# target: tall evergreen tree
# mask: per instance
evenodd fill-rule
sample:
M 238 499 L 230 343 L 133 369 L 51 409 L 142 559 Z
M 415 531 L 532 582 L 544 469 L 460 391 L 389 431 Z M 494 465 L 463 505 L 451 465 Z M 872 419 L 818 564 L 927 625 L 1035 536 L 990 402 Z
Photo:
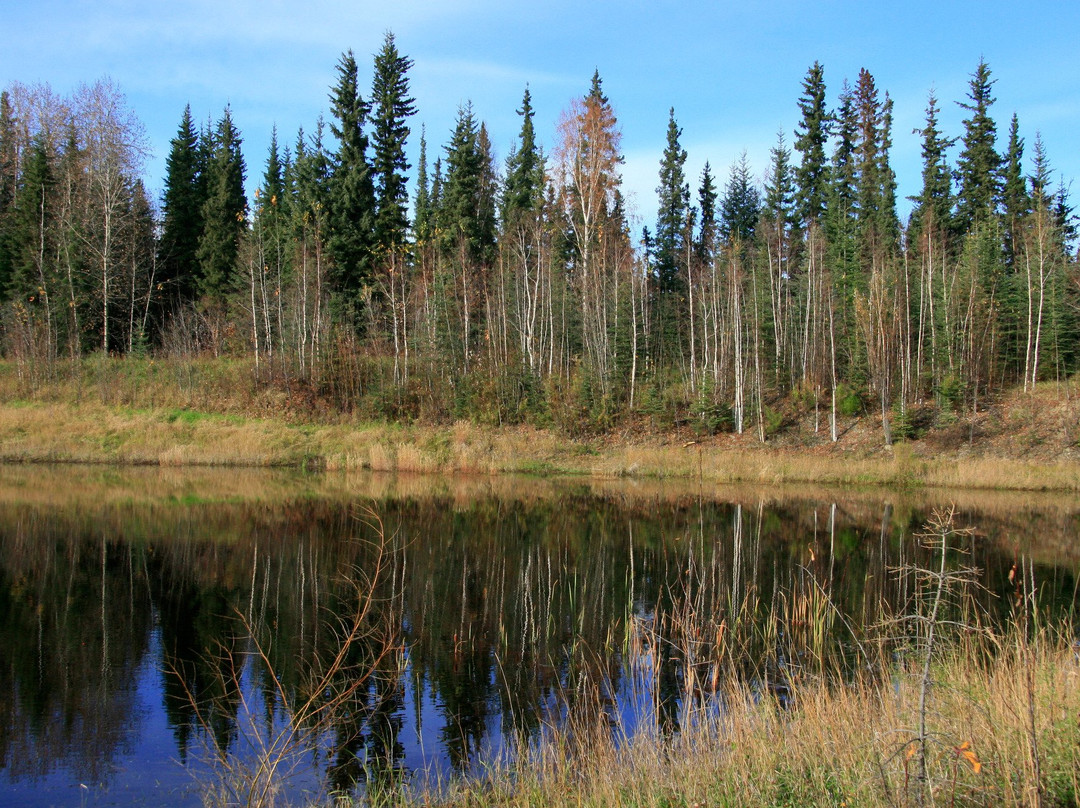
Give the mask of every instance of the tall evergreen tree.
M 794 147 L 801 155 L 801 161 L 795 172 L 797 187 L 796 195 L 798 215 L 804 228 L 812 222 L 820 222 L 825 210 L 828 193 L 828 176 L 825 149 L 829 135 L 830 117 L 825 105 L 826 89 L 822 65 L 816 61 L 808 71 L 803 83 L 803 93 L 798 103 L 802 118 L 798 125 Z
M 417 242 L 427 243 L 434 236 L 434 213 L 431 190 L 428 175 L 428 159 L 427 154 L 426 131 L 422 128 L 420 142 L 416 184 L 415 205 L 414 236 Z
M 1075 212 L 1075 207 L 1071 202 L 1069 188 L 1062 179 L 1054 196 L 1053 207 L 1054 221 L 1061 239 L 1062 250 L 1067 253 L 1074 253 L 1076 240 L 1080 235 L 1080 221 Z M 1075 267 L 1076 259 L 1072 259 Z
M 375 108 L 372 119 L 373 129 L 373 167 L 376 201 L 375 228 L 375 245 L 385 251 L 402 247 L 406 243 L 408 229 L 406 173 L 410 167 L 405 154 L 405 143 L 411 131 L 405 121 L 416 113 L 415 101 L 409 94 L 409 80 L 407 74 L 414 62 L 398 53 L 392 32 L 385 35 L 383 47 L 375 57 L 372 102 Z
M 858 175 L 856 163 L 856 152 L 859 126 L 854 92 L 845 79 L 839 95 L 839 104 L 836 115 L 836 130 L 837 137 L 831 164 L 829 218 L 835 222 L 854 222 L 858 208 Z
M 55 215 L 53 197 L 55 182 L 50 145 L 44 132 L 39 131 L 30 142 L 28 152 L 24 159 L 21 179 L 16 198 L 11 232 L 12 268 L 10 282 L 12 296 L 25 302 L 34 301 L 38 304 L 32 309 L 44 311 L 43 307 L 48 305 L 48 290 L 51 285 L 46 278 L 54 231 L 53 222 Z
M 190 105 L 186 105 L 177 134 L 171 142 L 170 153 L 166 161 L 165 189 L 163 199 L 163 227 L 158 246 L 157 277 L 166 294 L 166 298 L 174 302 L 192 299 L 195 295 L 199 273 L 198 249 L 203 227 L 202 211 L 205 200 L 205 186 L 201 179 L 201 166 L 199 138 L 191 114 Z
M 489 263 L 495 240 L 494 217 L 488 212 L 489 199 L 485 196 L 490 180 L 484 175 L 491 170 L 485 163 L 490 157 L 481 141 L 481 129 L 476 120 L 470 103 L 459 110 L 458 119 L 450 142 L 446 149 L 446 176 L 442 184 L 439 208 L 439 220 L 443 239 L 442 248 L 451 256 L 464 243 L 467 260 L 474 265 Z M 490 202 L 493 214 L 493 198 Z
M 263 238 L 264 260 L 264 271 L 272 271 L 274 282 L 280 287 L 286 264 L 286 243 L 288 216 L 288 197 L 286 191 L 286 167 L 282 163 L 277 134 L 276 125 L 272 130 L 262 182 L 258 192 L 258 199 L 256 207 L 256 218 Z
M 858 138 L 854 156 L 857 181 L 857 206 L 860 236 L 863 245 L 880 237 L 881 190 L 880 161 L 881 133 L 881 112 L 875 82 L 871 74 L 865 68 L 860 70 L 855 89 L 855 106 L 858 123 Z
M 443 202 L 444 178 L 443 162 L 441 157 L 436 157 L 432 170 L 429 197 L 429 206 L 432 212 L 432 228 L 436 230 L 439 219 Z
M 298 133 L 292 165 L 291 178 L 286 176 L 286 185 L 292 196 L 289 206 L 291 210 L 294 228 L 300 241 L 325 240 L 329 237 L 331 212 L 325 203 L 331 192 L 332 176 L 332 158 L 327 152 L 324 140 L 325 123 L 321 115 L 316 124 L 314 135 L 308 138 L 302 128 Z
M 500 178 L 496 168 L 494 151 L 485 122 L 481 122 L 477 138 L 477 144 L 480 160 L 480 169 L 478 195 L 476 209 L 480 235 L 480 242 L 483 246 L 480 262 L 487 267 L 494 263 L 497 238 L 497 202 L 500 196 Z
M 359 92 L 356 61 L 350 49 L 341 56 L 337 66 L 338 80 L 330 95 L 333 118 L 330 127 L 339 144 L 332 158 L 332 170 L 329 187 L 330 227 L 329 247 L 334 263 L 334 270 L 339 292 L 343 294 L 346 309 L 357 306 L 362 287 L 371 280 L 371 261 L 375 227 L 375 193 L 372 172 L 367 159 L 368 138 L 364 128 L 370 108 Z
M 285 192 L 284 169 L 281 160 L 280 150 L 278 144 L 277 129 L 275 125 L 271 132 L 271 141 L 268 151 L 261 189 L 262 200 L 259 206 L 265 209 L 269 207 L 278 207 L 282 205 Z
M 1073 252 L 1073 244 L 1078 234 L 1078 225 L 1073 206 L 1069 200 L 1068 187 L 1062 182 L 1056 191 L 1052 188 L 1053 174 L 1041 133 L 1037 132 L 1033 149 L 1032 172 L 1028 178 L 1030 189 L 1028 200 L 1032 209 L 1041 204 L 1052 213 L 1053 223 L 1059 238 L 1059 249 L 1066 254 Z
M 200 267 L 199 292 L 213 303 L 220 303 L 234 283 L 241 236 L 246 229 L 245 165 L 241 149 L 241 138 L 232 121 L 230 110 L 227 106 L 215 129 L 211 157 L 206 169 L 206 194 L 201 211 L 203 227 L 197 252 Z
M 1041 137 L 1041 133 L 1037 132 L 1034 147 L 1032 171 L 1029 177 L 1030 187 L 1030 201 L 1034 203 L 1045 202 L 1052 197 L 1053 193 L 1051 188 L 1052 174 L 1048 157 Z
M 985 221 L 993 213 L 998 194 L 998 172 L 1001 160 L 995 149 L 996 125 L 990 114 L 990 108 L 995 100 L 991 94 L 992 84 L 990 67 L 982 59 L 970 80 L 968 102 L 960 102 L 960 106 L 970 114 L 964 121 L 963 148 L 958 157 L 957 168 L 958 187 L 957 196 L 957 217 L 961 231 L 966 232 L 979 222 Z
M 868 70 L 861 69 L 855 91 L 855 112 L 858 130 L 854 156 L 854 169 L 857 180 L 857 206 L 858 228 L 864 262 L 869 265 L 875 256 L 879 257 L 893 251 L 897 245 L 898 231 L 895 208 L 895 177 L 887 160 L 891 142 L 891 102 L 886 94 L 885 102 L 879 102 L 875 82 Z
M 829 266 L 837 299 L 835 338 L 838 350 L 845 363 L 853 360 L 858 351 L 855 346 L 854 299 L 856 289 L 862 277 L 859 264 L 858 237 L 858 180 L 856 150 L 858 145 L 859 124 L 854 91 L 845 79 L 839 94 L 839 104 L 836 116 L 836 141 L 831 162 L 825 225 Z
M 12 271 L 12 246 L 10 240 L 10 232 L 14 210 L 18 176 L 16 130 L 16 122 L 9 94 L 6 90 L 0 93 L 0 302 L 5 298 L 5 294 Z
M 765 184 L 762 204 L 763 210 L 778 227 L 785 230 L 796 223 L 794 219 L 795 191 L 794 177 L 790 161 L 791 154 L 785 143 L 784 132 L 780 131 L 777 137 L 777 144 L 770 149 L 771 165 Z
M 415 199 L 414 237 L 417 242 L 426 242 L 431 238 L 434 224 L 433 220 L 434 212 L 432 208 L 430 186 L 428 175 L 428 165 L 426 131 L 422 126 L 419 148 L 419 162 L 417 168 L 417 173 Z
M 951 225 L 953 201 L 950 169 L 947 162 L 946 151 L 955 143 L 955 139 L 945 138 L 939 128 L 937 98 L 932 90 L 928 98 L 925 127 L 913 133 L 922 135 L 922 189 L 919 195 L 910 199 L 915 203 L 911 218 L 910 235 L 916 237 L 929 229 L 939 233 L 951 233 Z
M 1031 209 L 1031 200 L 1028 195 L 1022 166 L 1024 143 L 1019 134 L 1018 116 L 1014 114 L 1011 120 L 1007 148 L 1001 167 L 1000 183 L 1001 193 L 1001 211 L 1003 218 L 1004 256 L 1008 267 L 1014 265 L 1019 246 L 1020 230 L 1027 215 Z
M 676 291 L 679 286 L 679 261 L 684 249 L 683 239 L 689 204 L 689 186 L 685 179 L 684 169 L 687 153 L 680 145 L 679 139 L 682 131 L 675 121 L 674 108 L 670 108 L 665 150 L 662 157 L 659 174 L 660 183 L 657 188 L 658 208 L 654 239 L 655 247 L 655 268 L 659 295 L 665 295 Z
M 590 86 L 590 90 L 586 98 L 590 102 L 603 107 L 610 107 L 610 102 L 602 88 L 602 80 L 600 75 L 598 69 L 594 69 L 594 73 L 591 79 Z
M 506 175 L 502 207 L 504 220 L 510 220 L 518 213 L 534 210 L 542 199 L 544 170 L 543 161 L 536 142 L 533 120 L 535 114 L 531 104 L 531 95 L 527 86 L 522 101 L 522 108 L 516 111 L 523 118 L 517 145 L 508 157 L 506 163 Z
M 758 232 L 758 242 L 761 258 L 756 264 L 764 289 L 759 299 L 763 339 L 771 344 L 776 381 L 783 383 L 789 381 L 784 371 L 794 369 L 792 346 L 796 308 L 792 301 L 798 269 L 791 260 L 799 218 L 795 212 L 795 191 L 793 173 L 790 163 L 790 152 L 785 143 L 784 132 L 779 131 L 776 144 L 770 151 L 771 164 L 766 176 L 762 206 L 761 226 Z M 813 306 L 812 287 L 808 284 L 808 306 Z
M 717 234 L 717 207 L 718 195 L 710 164 L 706 161 L 701 174 L 701 180 L 698 191 L 698 207 L 700 218 L 699 229 L 695 247 L 699 264 L 706 267 L 711 263 L 715 255 Z
M 747 155 L 745 150 L 739 160 L 732 165 L 721 206 L 719 233 L 728 244 L 740 243 L 744 248 L 748 247 L 753 238 L 761 209 L 759 193 L 752 179 L 752 175 Z
M 893 102 L 887 91 L 882 107 L 882 119 L 881 140 L 879 156 L 879 171 L 881 186 L 882 224 L 889 249 L 895 250 L 899 247 L 900 237 L 900 225 L 897 210 L 897 179 L 890 161 L 890 155 L 892 147 L 893 111 Z
M 157 224 L 155 212 L 149 195 L 141 179 L 137 179 L 131 184 L 130 225 L 124 247 L 130 274 L 126 280 L 130 283 L 127 302 L 128 311 L 126 351 L 131 352 L 148 347 L 150 323 L 149 318 L 153 300 L 160 297 L 154 289 L 157 283 L 155 261 L 157 242 L 155 235 Z

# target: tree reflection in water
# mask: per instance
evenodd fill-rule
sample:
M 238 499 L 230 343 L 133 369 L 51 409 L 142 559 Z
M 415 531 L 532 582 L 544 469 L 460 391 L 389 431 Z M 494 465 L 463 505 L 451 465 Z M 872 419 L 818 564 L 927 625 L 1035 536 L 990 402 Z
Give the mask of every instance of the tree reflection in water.
M 349 690 L 327 725 L 309 715 L 297 727 L 301 753 L 295 788 L 349 793 L 359 784 L 390 785 L 423 769 L 468 771 L 478 760 L 537 737 L 544 727 L 572 720 L 591 727 L 602 721 L 623 733 L 646 721 L 672 734 L 722 681 L 735 677 L 780 696 L 792 671 L 843 671 L 859 653 L 852 635 L 907 598 L 904 581 L 889 572 L 921 552 L 913 541 L 926 509 L 856 500 L 703 500 L 692 495 L 629 497 L 570 488 L 546 498 L 391 496 L 371 504 L 395 545 L 372 588 L 365 633 L 353 641 L 340 676 L 324 694 L 310 692 L 341 648 L 342 628 L 361 596 L 356 585 L 378 565 L 378 534 L 359 504 L 303 497 L 280 502 L 113 504 L 97 508 L 10 504 L 0 506 L 0 631 L 5 657 L 0 669 L 0 767 L 9 783 L 105 783 L 127 775 L 135 750 L 159 726 L 146 710 L 162 716 L 181 764 L 210 748 L 242 760 L 253 753 L 252 737 L 272 735 L 290 722 L 286 708 Z M 970 511 L 957 517 L 979 527 L 968 561 L 983 570 L 983 608 L 996 615 L 1018 547 L 1028 552 L 1036 539 L 1076 533 L 1077 511 Z M 1072 606 L 1076 561 L 1054 551 L 1032 554 L 1046 609 Z M 160 672 L 149 705 L 138 702 L 136 677 L 148 663 Z

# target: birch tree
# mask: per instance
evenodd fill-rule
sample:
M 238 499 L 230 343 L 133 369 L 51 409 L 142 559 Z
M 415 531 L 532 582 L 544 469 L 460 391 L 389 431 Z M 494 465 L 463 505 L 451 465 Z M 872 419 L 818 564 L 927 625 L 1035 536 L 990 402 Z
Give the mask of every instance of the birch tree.
M 573 244 L 572 285 L 579 307 L 585 364 L 593 372 L 606 394 L 610 385 L 611 333 L 618 267 L 605 258 L 603 247 L 606 237 L 626 241 L 626 236 L 611 227 L 621 180 L 619 169 L 623 159 L 620 149 L 621 135 L 612 106 L 603 91 L 599 74 L 595 72 L 590 91 L 584 99 L 574 101 L 564 114 L 559 126 L 559 144 L 555 154 L 556 177 L 559 199 Z

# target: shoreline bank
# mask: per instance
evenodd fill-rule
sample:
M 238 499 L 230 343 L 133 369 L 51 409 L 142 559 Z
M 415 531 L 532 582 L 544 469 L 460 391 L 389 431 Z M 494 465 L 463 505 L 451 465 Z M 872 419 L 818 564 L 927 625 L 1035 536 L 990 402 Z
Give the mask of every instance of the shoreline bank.
M 1080 464 L 1064 452 L 1059 459 L 1008 456 L 995 447 L 968 443 L 946 452 L 925 441 L 900 442 L 888 447 L 866 439 L 867 425 L 857 437 L 834 444 L 812 435 L 802 447 L 773 443 L 759 444 L 749 435 L 688 436 L 683 434 L 616 435 L 576 439 L 528 426 L 492 427 L 462 422 L 442 426 L 386 423 L 305 422 L 267 417 L 247 417 L 182 409 L 140 409 L 89 402 L 9 401 L 0 403 L 0 463 L 64 463 L 169 466 L 277 467 L 317 470 L 365 470 L 419 473 L 526 474 L 599 478 L 680 479 L 716 483 L 855 485 L 912 488 L 958 488 L 1029 491 L 1080 492 Z

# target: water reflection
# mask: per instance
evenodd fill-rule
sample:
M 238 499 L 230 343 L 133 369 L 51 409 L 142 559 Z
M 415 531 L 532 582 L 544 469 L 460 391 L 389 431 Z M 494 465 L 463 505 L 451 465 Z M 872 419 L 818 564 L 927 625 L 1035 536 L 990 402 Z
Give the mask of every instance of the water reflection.
M 925 553 L 913 540 L 929 504 L 835 495 L 785 499 L 774 492 L 705 497 L 693 490 L 613 488 L 544 484 L 540 494 L 523 482 L 509 495 L 466 495 L 443 481 L 365 497 L 368 486 L 351 481 L 352 497 L 273 482 L 265 499 L 239 493 L 234 475 L 225 496 L 209 502 L 203 494 L 134 495 L 140 480 L 94 480 L 102 494 L 86 500 L 87 484 L 73 486 L 70 505 L 61 493 L 19 498 L 8 485 L 0 495 L 0 771 L 13 792 L 48 805 L 64 795 L 132 804 L 200 802 L 177 762 L 198 769 L 210 749 L 250 760 L 257 739 L 276 738 L 290 726 L 286 706 L 319 705 L 348 694 L 328 727 L 313 719 L 296 728 L 297 788 L 346 792 L 374 778 L 382 783 L 424 767 L 456 771 L 569 717 L 592 724 L 601 717 L 625 730 L 643 719 L 677 732 L 686 705 L 736 676 L 782 696 L 792 670 L 843 670 L 857 655 L 853 635 L 912 598 L 911 582 L 894 571 Z M 976 503 L 963 507 L 957 522 L 977 526 L 966 561 L 982 570 L 980 605 L 990 615 L 1008 614 L 1009 568 L 1022 555 L 1031 558 L 1045 608 L 1061 612 L 1075 604 L 1077 557 L 1069 554 L 1080 516 L 1076 503 L 1053 499 L 1040 507 Z M 311 690 L 336 662 L 344 624 L 368 595 L 371 605 L 338 675 L 320 693 Z M 715 637 L 692 634 L 700 625 L 718 626 Z

